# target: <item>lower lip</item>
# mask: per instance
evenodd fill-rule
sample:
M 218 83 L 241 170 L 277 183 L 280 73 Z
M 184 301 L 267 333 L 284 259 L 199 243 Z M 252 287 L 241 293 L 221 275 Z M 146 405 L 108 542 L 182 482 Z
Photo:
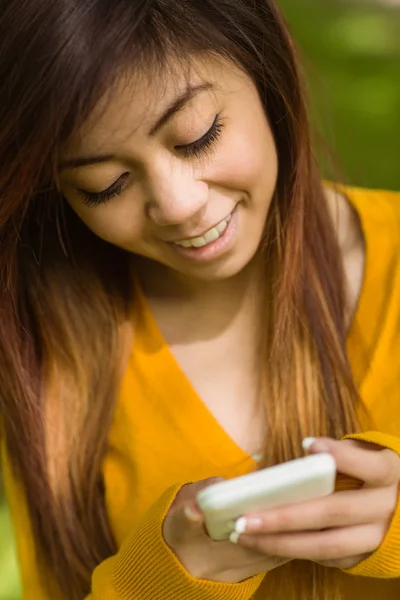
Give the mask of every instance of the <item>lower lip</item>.
M 238 225 L 238 212 L 236 207 L 231 215 L 231 218 L 223 234 L 216 240 L 200 248 L 186 248 L 173 244 L 168 244 L 177 254 L 186 259 L 196 262 L 205 262 L 213 260 L 228 252 L 232 247 L 236 238 Z

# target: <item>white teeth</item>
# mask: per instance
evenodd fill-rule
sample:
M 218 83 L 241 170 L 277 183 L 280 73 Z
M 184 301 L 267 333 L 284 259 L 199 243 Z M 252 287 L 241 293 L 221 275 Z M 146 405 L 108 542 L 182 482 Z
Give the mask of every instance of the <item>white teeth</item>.
M 211 243 L 213 241 L 217 240 L 219 237 L 220 233 L 217 227 L 214 227 L 214 228 L 205 233 L 205 235 L 203 236 L 207 243 Z
M 179 242 L 175 242 L 176 245 L 186 248 L 192 247 L 196 248 L 200 248 L 218 239 L 223 234 L 227 227 L 229 222 L 231 219 L 231 215 L 230 215 L 222 221 L 217 225 L 209 230 L 202 236 L 186 240 L 183 240 Z
M 190 244 L 192 247 L 199 248 L 207 244 L 207 243 L 204 237 L 202 236 L 195 238 L 190 241 Z
M 224 221 L 218 225 L 217 226 L 216 228 L 219 235 L 221 235 L 225 230 L 228 224 L 227 221 Z

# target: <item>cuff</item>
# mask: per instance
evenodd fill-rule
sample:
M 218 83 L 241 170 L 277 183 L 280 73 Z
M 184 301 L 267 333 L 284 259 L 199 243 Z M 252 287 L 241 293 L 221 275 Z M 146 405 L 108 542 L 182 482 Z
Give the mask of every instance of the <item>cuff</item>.
M 400 498 L 395 511 L 391 525 L 387 534 L 380 547 L 369 557 L 351 569 L 345 571 L 347 574 L 358 576 L 362 576 L 374 578 L 395 578 L 400 577 Z M 372 443 L 384 448 L 392 450 L 400 456 L 400 438 L 376 432 L 368 432 L 363 434 L 349 435 L 343 438 Z
M 264 573 L 243 582 L 233 584 L 213 582 L 196 579 L 187 572 L 165 542 L 162 533 L 162 525 L 165 517 L 172 503 L 183 484 L 170 487 L 153 507 L 148 511 L 129 540 L 121 548 L 114 569 L 113 577 L 115 586 L 121 599 L 126 600 L 133 598 L 137 600 L 211 600 L 249 600 L 257 590 L 264 577 Z

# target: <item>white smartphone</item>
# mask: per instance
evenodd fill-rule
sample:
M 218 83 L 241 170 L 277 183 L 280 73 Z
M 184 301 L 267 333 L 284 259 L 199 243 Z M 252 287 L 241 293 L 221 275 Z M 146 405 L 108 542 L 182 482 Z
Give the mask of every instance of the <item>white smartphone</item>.
M 196 498 L 198 505 L 204 514 L 206 527 L 211 538 L 218 541 L 228 539 L 230 534 L 234 530 L 236 520 L 240 517 L 247 514 L 266 510 L 290 504 L 302 502 L 329 495 L 335 490 L 336 466 L 334 458 L 329 453 L 320 453 L 291 461 L 229 480 L 214 484 L 198 493 Z

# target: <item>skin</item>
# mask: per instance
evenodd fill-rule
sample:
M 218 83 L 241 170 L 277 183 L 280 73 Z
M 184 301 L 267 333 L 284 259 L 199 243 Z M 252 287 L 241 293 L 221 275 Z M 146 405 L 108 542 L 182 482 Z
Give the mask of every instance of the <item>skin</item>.
M 160 328 L 179 364 L 206 405 L 230 436 L 246 451 L 257 452 L 262 445 L 265 425 L 258 403 L 256 374 L 258 318 L 260 299 L 257 271 L 257 252 L 266 218 L 276 185 L 278 166 L 274 140 L 258 94 L 247 75 L 230 65 L 202 62 L 192 68 L 188 82 L 187 70 L 170 78 L 167 85 L 156 78 L 129 86 L 125 81 L 105 109 L 102 105 L 88 124 L 64 151 L 62 161 L 100 153 L 115 154 L 115 159 L 103 163 L 60 171 L 59 184 L 68 202 L 92 231 L 102 238 L 142 257 L 140 279 L 149 304 Z M 231 250 L 219 258 L 201 264 L 181 258 L 165 241 L 191 237 L 210 228 L 231 212 L 237 204 L 238 234 Z M 213 87 L 196 95 L 154 135 L 148 135 L 166 108 L 189 83 L 193 85 L 211 83 Z M 129 172 L 129 182 L 123 193 L 110 202 L 95 208 L 86 206 L 80 189 L 97 192 L 105 189 L 125 172 Z M 181 145 L 193 143 L 209 129 L 218 113 L 224 125 L 220 139 L 204 154 L 187 158 Z M 223 397 L 230 397 L 230 404 L 220 402 Z M 244 394 L 249 401 L 244 405 Z
M 328 452 L 335 458 L 338 471 L 363 482 L 361 489 L 349 491 L 340 491 L 324 499 L 313 500 L 306 503 L 284 507 L 261 514 L 248 516 L 245 533 L 238 540 L 242 546 L 265 553 L 277 556 L 313 560 L 327 566 L 345 569 L 351 568 L 378 548 L 386 535 L 397 504 L 400 474 L 400 459 L 394 452 L 371 445 L 363 444 L 350 440 L 338 441 L 327 439 L 318 439 L 311 448 L 311 453 Z
M 234 543 L 212 541 L 205 532 L 203 515 L 195 504 L 195 496 L 199 490 L 214 483 L 212 479 L 184 486 L 176 498 L 164 526 L 164 535 L 167 541 L 185 567 L 193 576 L 214 581 L 237 583 L 257 574 L 267 572 L 295 559 L 309 560 L 332 568 L 347 569 L 353 567 L 376 551 L 387 534 L 398 500 L 400 473 L 400 459 L 394 452 L 369 444 L 348 440 L 338 441 L 321 437 L 310 449 L 310 453 L 329 452 L 335 459 L 338 471 L 362 482 L 360 489 L 335 493 L 325 498 L 283 507 L 256 514 L 246 515 L 247 525 L 245 533 L 239 536 Z
M 72 208 L 96 235 L 141 257 L 140 278 L 145 294 L 160 328 L 178 362 L 200 397 L 230 437 L 249 454 L 260 450 L 267 422 L 257 402 L 256 373 L 258 317 L 260 306 L 257 251 L 277 180 L 278 160 L 272 133 L 254 85 L 244 73 L 231 65 L 204 60 L 189 72 L 176 69 L 166 83 L 157 77 L 136 79 L 136 86 L 123 83 L 64 150 L 63 162 L 82 156 L 105 154 L 113 156 L 100 163 L 60 169 L 59 186 Z M 182 487 L 164 523 L 163 537 L 192 576 L 218 581 L 235 582 L 274 568 L 294 558 L 303 558 L 341 568 L 352 566 L 379 547 L 387 531 L 396 505 L 400 472 L 400 460 L 393 452 L 369 445 L 348 441 L 318 440 L 310 452 L 328 451 L 335 457 L 339 471 L 365 483 L 359 490 L 335 493 L 327 498 L 266 512 L 260 515 L 248 515 L 247 531 L 232 542 L 212 542 L 204 528 L 203 517 L 194 500 L 198 490 L 214 482 L 209 480 Z M 350 323 L 361 289 L 364 261 L 364 243 L 358 218 L 344 199 L 327 191 L 327 203 L 336 228 L 349 286 L 350 304 L 348 318 Z M 237 234 L 229 251 L 214 260 L 198 263 L 177 254 L 170 242 L 199 235 L 226 217 L 237 207 Z M 220 137 L 202 155 L 188 156 L 187 149 L 208 131 L 218 114 L 223 125 Z M 150 133 L 167 108 L 187 86 L 206 85 L 207 89 L 200 90 L 154 133 Z M 124 186 L 113 200 L 93 208 L 84 204 L 85 192 L 101 192 L 123 176 Z M 229 404 L 220 398 L 230 398 Z
M 60 174 L 60 186 L 68 201 L 80 217 L 99 237 L 131 252 L 155 261 L 164 267 L 160 272 L 175 284 L 178 277 L 182 287 L 231 278 L 241 272 L 256 255 L 269 207 L 276 185 L 278 165 L 274 140 L 255 87 L 241 71 L 208 62 L 197 65 L 189 78 L 190 85 L 195 86 L 207 82 L 212 84 L 212 89 L 200 91 L 153 135 L 149 134 L 161 114 L 188 84 L 187 72 L 172 78 L 172 84 L 165 86 L 158 81 L 138 83 L 135 87 L 123 84 L 105 110 L 101 110 L 64 152 L 64 160 L 79 155 L 113 153 L 116 157 L 106 162 L 77 169 L 65 169 Z M 233 250 L 219 260 L 198 264 L 179 257 L 168 242 L 194 237 L 206 231 L 230 214 L 237 205 L 239 215 L 239 233 Z M 83 195 L 77 190 L 102 191 L 125 173 L 129 174 L 125 191 L 113 201 L 94 209 L 82 204 Z M 209 130 L 217 114 L 223 129 L 219 140 L 199 156 L 185 157 L 189 144 L 195 142 Z

